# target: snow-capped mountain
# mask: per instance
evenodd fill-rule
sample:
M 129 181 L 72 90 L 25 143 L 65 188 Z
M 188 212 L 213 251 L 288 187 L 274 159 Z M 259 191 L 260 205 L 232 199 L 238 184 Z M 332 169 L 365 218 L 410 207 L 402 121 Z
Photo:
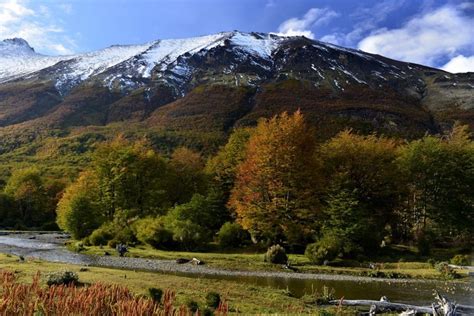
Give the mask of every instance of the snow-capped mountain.
M 334 125 L 397 133 L 418 132 L 436 132 L 455 118 L 474 123 L 474 77 L 472 73 L 452 74 L 428 67 L 399 61 L 302 37 L 284 37 L 272 34 L 233 31 L 186 39 L 155 40 L 141 45 L 115 45 L 98 51 L 67 56 L 47 56 L 39 54 L 23 39 L 8 39 L 0 42 L 0 127 L 19 124 L 61 127 L 99 125 L 131 120 L 154 126 L 177 129 L 212 128 L 210 122 L 219 122 L 211 129 L 226 130 L 236 125 L 252 124 L 260 117 L 298 108 L 308 112 L 311 119 L 328 129 L 327 121 Z
M 83 54 L 67 56 L 47 56 L 36 53 L 25 40 L 17 38 L 4 40 L 0 44 L 0 82 L 6 82 L 23 76 L 39 75 L 47 73 L 55 80 L 59 91 L 63 88 L 70 88 L 94 76 L 106 73 L 112 73 L 104 79 L 104 83 L 110 86 L 116 81 L 121 82 L 125 85 L 130 84 L 129 78 L 139 79 L 151 77 L 153 71 L 157 72 L 164 71 L 171 67 L 177 75 L 185 73 L 186 69 L 179 63 L 178 58 L 195 54 L 203 54 L 218 46 L 232 45 L 243 57 L 247 54 L 261 58 L 270 59 L 272 53 L 283 39 L 272 35 L 258 36 L 236 32 L 225 32 L 212 35 L 185 39 L 158 40 L 140 45 L 116 45 L 97 51 Z M 121 70 L 113 72 L 114 67 Z

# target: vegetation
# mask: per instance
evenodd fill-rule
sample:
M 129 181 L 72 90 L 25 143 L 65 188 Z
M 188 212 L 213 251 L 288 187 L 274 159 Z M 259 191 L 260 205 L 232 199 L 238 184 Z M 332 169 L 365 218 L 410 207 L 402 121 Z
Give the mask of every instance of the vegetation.
M 127 289 L 127 293 L 131 293 L 129 297 L 151 304 L 152 300 L 147 298 L 149 288 L 159 285 L 164 291 L 160 307 L 166 297 L 166 293 L 174 290 L 176 294 L 173 298 L 172 306 L 176 309 L 186 306 L 187 302 L 193 300 L 201 312 L 206 306 L 206 294 L 213 289 L 218 290 L 222 300 L 228 305 L 229 313 L 254 314 L 273 314 L 277 313 L 290 314 L 318 314 L 319 310 L 316 306 L 306 304 L 299 299 L 287 295 L 285 291 L 267 287 L 245 284 L 232 281 L 200 278 L 193 278 L 167 274 L 163 274 L 139 271 L 131 271 L 105 268 L 89 267 L 83 269 L 79 266 L 33 260 L 27 260 L 19 265 L 17 258 L 10 257 L 0 254 L 0 271 L 5 271 L 15 276 L 15 283 L 26 288 L 31 285 L 32 280 L 39 271 L 43 277 L 49 273 L 64 270 L 72 271 L 77 273 L 81 282 L 84 286 L 73 288 L 76 294 L 93 286 Z M 47 289 L 44 283 L 46 279 L 42 277 L 38 280 L 41 289 L 52 291 L 60 287 L 54 287 Z M 92 295 L 92 300 L 97 292 L 87 292 Z M 85 301 L 86 305 L 92 306 L 91 301 Z M 84 315 L 95 315 L 89 312 Z M 328 308 L 330 312 L 336 308 Z M 132 302 L 132 308 L 137 306 Z M 126 302 L 130 302 L 127 298 Z
M 358 135 L 347 129 L 326 141 L 321 141 L 318 130 L 310 127 L 301 112 L 283 113 L 270 119 L 262 119 L 255 128 L 236 129 L 231 134 L 227 143 L 216 152 L 174 144 L 174 151 L 157 151 L 157 133 L 135 140 L 123 136 L 88 147 L 90 159 L 73 179 L 53 177 L 36 167 L 20 168 L 6 178 L 0 196 L 0 228 L 55 228 L 53 221 L 75 239 L 82 239 L 85 245 L 147 245 L 157 249 L 194 251 L 213 249 L 217 243 L 221 249 L 234 249 L 250 245 L 260 251 L 277 244 L 288 253 L 305 253 L 309 261 L 317 264 L 330 263 L 339 260 L 358 260 L 383 254 L 385 248 L 393 244 L 416 245 L 420 256 L 430 256 L 434 247 L 456 247 L 461 255 L 471 250 L 474 221 L 474 143 L 467 127 L 456 124 L 446 135 L 434 136 L 427 135 L 417 140 L 407 141 L 375 135 Z M 103 140 L 91 133 L 81 146 L 92 140 Z
M 285 264 L 288 262 L 288 258 L 285 249 L 279 245 L 272 245 L 267 251 L 264 258 L 265 262 L 267 262 L 275 264 Z
M 191 314 L 183 307 L 173 307 L 175 294 L 169 291 L 165 293 L 163 304 L 141 297 L 137 297 L 124 286 L 114 285 L 107 285 L 98 283 L 85 287 L 78 287 L 54 284 L 46 288 L 41 286 L 39 273 L 34 277 L 31 285 L 19 283 L 14 273 L 3 270 L 0 275 L 2 298 L 0 306 L 0 313 L 7 315 L 11 314 L 32 315 L 128 315 L 186 315 Z

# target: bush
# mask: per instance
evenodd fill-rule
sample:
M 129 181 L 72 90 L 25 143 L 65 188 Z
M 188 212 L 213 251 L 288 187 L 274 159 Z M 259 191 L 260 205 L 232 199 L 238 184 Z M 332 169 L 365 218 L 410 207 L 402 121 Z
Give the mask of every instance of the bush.
M 173 240 L 177 242 L 184 248 L 188 250 L 193 250 L 205 244 L 210 240 L 209 231 L 203 227 L 188 220 L 182 221 L 183 220 L 172 221 L 171 227 L 173 234 Z
M 149 296 L 153 301 L 158 303 L 161 302 L 161 299 L 163 295 L 163 290 L 158 288 L 149 288 L 148 291 Z
M 427 263 L 433 268 L 435 267 L 436 261 L 432 258 L 431 258 L 427 260 Z
M 208 292 L 206 296 L 206 304 L 207 306 L 215 309 L 218 308 L 221 301 L 220 295 L 216 292 Z
M 84 243 L 82 242 L 78 242 L 74 244 L 74 251 L 77 252 L 81 252 L 85 250 Z
M 66 271 L 61 271 L 48 274 L 47 279 L 47 284 L 48 286 L 57 285 L 64 285 L 77 284 L 79 279 L 77 273 L 70 271 L 64 270 Z
M 316 242 L 307 245 L 305 252 L 305 256 L 312 262 L 316 264 L 323 264 L 326 260 L 330 261 L 335 259 L 341 251 L 341 246 L 339 241 L 333 236 L 326 236 Z
M 468 255 L 456 255 L 450 260 L 451 264 L 462 266 L 469 266 L 471 263 L 470 256 Z
M 192 300 L 188 300 L 186 304 L 186 305 L 190 311 L 194 313 L 199 309 L 199 305 L 196 301 Z
M 224 248 L 240 247 L 248 241 L 250 237 L 249 233 L 245 230 L 237 223 L 226 222 L 220 229 L 218 233 L 218 241 L 220 246 Z
M 447 262 L 438 262 L 435 267 L 438 272 L 440 272 L 443 277 L 449 279 L 454 279 L 459 277 L 459 274 L 452 268 L 451 268 Z
M 147 217 L 147 218 L 141 219 L 135 222 L 132 228 L 136 234 L 136 238 L 142 243 L 150 245 L 155 248 L 160 249 L 167 249 L 172 247 L 173 241 L 173 233 L 164 226 L 163 220 L 156 218 Z
M 108 224 L 103 224 L 102 226 L 93 231 L 91 235 L 88 237 L 88 241 L 91 245 L 98 246 L 103 245 L 107 245 L 108 242 L 114 238 L 114 233 L 112 225 Z
M 284 264 L 288 262 L 288 257 L 287 257 L 285 249 L 279 245 L 274 245 L 269 248 L 268 249 L 266 253 L 264 258 L 265 262 L 267 262 L 275 264 Z

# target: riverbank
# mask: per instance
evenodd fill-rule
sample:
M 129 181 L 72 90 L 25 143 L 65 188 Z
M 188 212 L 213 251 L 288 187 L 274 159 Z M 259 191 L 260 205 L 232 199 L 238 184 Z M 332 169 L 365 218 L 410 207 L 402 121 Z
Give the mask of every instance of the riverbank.
M 335 311 L 336 307 L 319 307 L 311 302 L 311 297 L 299 298 L 293 297 L 290 292 L 283 289 L 252 285 L 226 280 L 220 280 L 200 278 L 196 278 L 140 271 L 123 270 L 95 267 L 86 267 L 68 264 L 46 262 L 41 260 L 27 259 L 23 262 L 19 261 L 18 257 L 10 255 L 0 254 L 0 269 L 14 271 L 21 282 L 30 282 L 32 278 L 37 272 L 41 272 L 43 283 L 48 273 L 64 270 L 69 270 L 77 273 L 81 282 L 88 284 L 100 282 L 125 286 L 138 295 L 145 295 L 150 287 L 175 290 L 177 305 L 186 304 L 191 300 L 195 301 L 201 306 L 205 306 L 205 297 L 208 292 L 213 291 L 218 292 L 229 304 L 231 312 L 247 314 L 278 313 L 287 314 L 308 313 L 317 315 Z M 346 314 L 354 314 L 354 309 L 345 309 Z
M 389 279 L 337 274 L 319 273 L 300 273 L 284 270 L 279 266 L 270 265 L 268 270 L 233 270 L 218 268 L 208 261 L 203 265 L 179 264 L 173 259 L 154 259 L 113 256 L 115 250 L 108 248 L 86 248 L 80 253 L 70 251 L 64 246 L 67 236 L 60 234 L 36 235 L 32 234 L 24 235 L 0 236 L 0 253 L 8 253 L 18 260 L 20 256 L 29 261 L 35 261 L 39 259 L 50 262 L 57 262 L 78 267 L 92 267 L 113 268 L 118 271 L 138 271 L 183 277 L 199 280 L 206 279 L 212 281 L 228 281 L 235 282 L 249 288 L 256 286 L 270 287 L 274 289 L 284 291 L 294 297 L 306 297 L 325 286 L 334 289 L 335 297 L 344 297 L 348 299 L 378 299 L 384 295 L 395 301 L 417 304 L 426 304 L 431 302 L 434 289 L 446 294 L 459 302 L 470 303 L 472 295 L 472 289 L 467 281 L 445 281 L 421 279 Z M 259 254 L 234 254 L 236 262 L 242 262 L 241 256 L 257 256 L 253 259 L 261 259 Z M 169 255 L 197 255 L 197 253 L 178 252 L 163 252 Z M 200 258 L 202 260 L 212 259 L 215 255 L 229 257 L 229 254 L 213 254 L 207 253 L 206 259 Z M 260 260 L 253 260 L 258 264 L 269 265 Z M 86 253 L 96 251 L 103 251 L 95 255 Z M 106 250 L 110 255 L 105 255 Z
M 322 265 L 314 265 L 304 255 L 290 254 L 288 258 L 293 271 L 282 265 L 271 264 L 264 262 L 262 253 L 221 253 L 168 251 L 159 250 L 146 246 L 138 246 L 130 248 L 126 256 L 132 258 L 143 258 L 157 260 L 173 261 L 179 258 L 197 258 L 205 263 L 209 268 L 227 271 L 232 273 L 237 271 L 243 273 L 257 272 L 262 273 L 282 273 L 284 277 L 305 278 L 306 274 L 310 279 L 313 274 L 324 275 L 329 274 L 336 278 L 344 279 L 350 276 L 357 277 L 362 280 L 366 280 L 375 278 L 383 280 L 415 279 L 434 280 L 446 280 L 444 276 L 429 263 L 417 261 L 381 262 L 374 262 L 370 264 L 362 264 L 355 262 L 340 262 L 340 266 Z M 113 256 L 117 256 L 116 250 L 109 247 L 83 246 L 80 252 L 85 254 L 103 256 L 107 253 Z M 468 270 L 455 269 L 459 276 L 458 281 L 468 281 Z M 77 243 L 72 242 L 68 245 L 71 250 L 77 250 Z

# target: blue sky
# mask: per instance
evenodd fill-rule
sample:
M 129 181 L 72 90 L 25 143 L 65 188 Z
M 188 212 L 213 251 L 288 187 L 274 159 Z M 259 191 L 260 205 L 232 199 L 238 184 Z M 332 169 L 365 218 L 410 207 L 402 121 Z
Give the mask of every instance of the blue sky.
M 347 0 L 42 0 L 0 0 L 0 38 L 23 37 L 39 52 L 47 54 L 71 54 L 100 49 L 115 44 L 127 44 L 142 43 L 157 39 L 189 37 L 231 30 L 271 32 L 289 35 L 302 35 L 348 47 L 356 48 L 394 58 L 443 68 L 455 72 L 474 71 L 474 1 L 460 0 L 361 0 L 357 1 Z

